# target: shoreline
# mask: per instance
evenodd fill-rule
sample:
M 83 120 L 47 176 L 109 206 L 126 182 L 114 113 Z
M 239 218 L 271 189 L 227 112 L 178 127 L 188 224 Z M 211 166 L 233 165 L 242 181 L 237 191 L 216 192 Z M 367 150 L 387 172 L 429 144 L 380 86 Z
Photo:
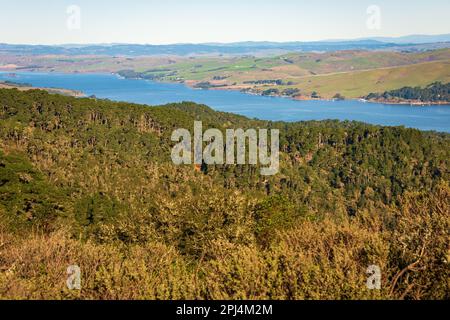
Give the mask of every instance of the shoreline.
M 349 101 L 360 101 L 366 103 L 374 103 L 386 105 L 402 105 L 415 107 L 438 106 L 450 106 L 450 101 L 446 102 L 433 102 L 411 101 L 368 100 L 363 98 L 338 99 L 314 98 L 306 96 L 289 96 L 272 94 L 270 95 L 264 95 L 258 92 L 250 91 L 252 88 L 236 86 L 217 86 L 209 88 L 196 88 L 195 85 L 199 82 L 194 80 L 176 81 L 168 81 L 154 80 L 137 77 L 125 77 L 116 72 L 59 72 L 63 74 L 110 74 L 122 79 L 138 80 L 151 81 L 163 83 L 181 84 L 193 90 L 212 90 L 235 91 L 250 95 L 265 97 L 281 98 L 296 101 L 326 101 L 330 102 Z M 45 88 L 31 87 L 27 90 L 37 89 L 38 90 L 44 90 L 50 93 L 57 93 L 81 98 L 89 97 L 82 92 L 74 90 L 61 88 Z M 6 71 L 0 71 L 3 73 L 17 73 L 24 72 L 37 73 L 40 71 L 24 70 L 10 70 Z M 10 88 L 15 88 L 24 90 L 28 87 L 23 87 L 11 85 Z M 0 81 L 0 85 L 4 85 L 9 86 L 4 81 Z
M 16 89 L 20 91 L 41 90 L 48 92 L 50 94 L 57 94 L 74 97 L 77 98 L 86 98 L 87 96 L 86 94 L 80 91 L 62 88 L 57 88 L 37 87 L 31 86 L 27 84 L 25 85 L 21 85 L 20 83 L 14 84 L 16 83 L 9 83 L 4 81 L 0 81 L 0 89 Z
M 250 95 L 265 97 L 281 98 L 296 101 L 325 101 L 329 102 L 350 101 L 360 101 L 366 103 L 376 103 L 386 105 L 407 105 L 420 107 L 421 106 L 433 106 L 437 105 L 442 106 L 450 106 L 450 101 L 442 102 L 432 102 L 410 101 L 387 101 L 367 100 L 361 97 L 357 98 L 332 99 L 320 98 L 313 98 L 306 96 L 294 96 L 278 95 L 274 94 L 270 95 L 264 95 L 258 92 L 252 91 L 251 92 L 252 88 L 245 87 L 239 86 L 213 86 L 209 88 L 199 88 L 194 86 L 200 82 L 192 80 L 178 81 L 168 81 L 152 80 L 138 77 L 136 78 L 128 78 L 121 75 L 113 71 L 112 74 L 122 79 L 126 79 L 143 80 L 151 81 L 163 83 L 182 84 L 187 87 L 193 90 L 212 90 L 231 91 L 235 91 Z
M 399 105 L 422 106 L 433 106 L 437 105 L 444 106 L 450 106 L 450 101 L 440 102 L 432 102 L 410 101 L 387 101 L 367 100 L 363 98 L 337 99 L 317 98 L 313 98 L 306 96 L 297 96 L 275 95 L 276 94 L 268 95 L 264 95 L 260 93 L 252 91 L 246 91 L 245 88 L 225 86 L 206 88 L 197 88 L 190 84 L 185 82 L 159 81 L 165 83 L 176 83 L 183 84 L 189 88 L 196 90 L 213 90 L 232 91 L 236 91 L 241 92 L 245 94 L 257 96 L 266 97 L 282 98 L 291 100 L 296 101 L 325 101 L 329 102 L 350 101 L 360 101 L 366 103 L 376 103 L 386 105 Z M 142 78 L 136 78 L 142 80 L 147 80 Z

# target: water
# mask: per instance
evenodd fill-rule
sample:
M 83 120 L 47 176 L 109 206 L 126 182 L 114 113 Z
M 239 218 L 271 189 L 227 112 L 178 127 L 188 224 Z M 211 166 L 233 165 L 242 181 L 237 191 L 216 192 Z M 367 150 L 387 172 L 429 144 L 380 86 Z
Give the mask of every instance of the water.
M 162 83 L 144 80 L 124 79 L 111 74 L 72 74 L 50 73 L 32 73 L 28 72 L 18 73 L 14 76 L 5 72 L 0 72 L 0 81 L 7 80 L 22 83 L 29 83 L 36 87 L 45 87 L 64 88 L 81 91 L 88 95 L 94 95 L 100 98 L 153 105 L 159 105 L 173 102 L 192 101 L 207 105 L 216 110 L 229 112 L 263 120 L 285 121 L 320 120 L 332 119 L 345 120 L 354 120 L 374 124 L 388 126 L 402 126 L 426 130 L 431 130 L 443 132 L 450 132 L 450 105 L 421 107 L 401 105 L 389 105 L 351 101 L 296 101 L 284 98 L 255 96 L 233 91 L 209 90 L 197 90 L 191 89 L 182 84 Z

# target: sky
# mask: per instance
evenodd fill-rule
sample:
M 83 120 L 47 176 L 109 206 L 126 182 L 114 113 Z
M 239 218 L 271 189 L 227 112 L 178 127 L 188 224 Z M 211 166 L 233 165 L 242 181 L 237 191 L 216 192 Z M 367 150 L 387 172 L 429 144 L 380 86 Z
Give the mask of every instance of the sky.
M 81 0 L 0 0 L 0 43 L 25 44 L 61 44 L 126 43 L 153 44 L 226 42 L 253 41 L 310 41 L 336 39 L 351 39 L 378 36 L 400 36 L 414 34 L 443 34 L 450 33 L 450 0 L 444 0 L 291 0 Z

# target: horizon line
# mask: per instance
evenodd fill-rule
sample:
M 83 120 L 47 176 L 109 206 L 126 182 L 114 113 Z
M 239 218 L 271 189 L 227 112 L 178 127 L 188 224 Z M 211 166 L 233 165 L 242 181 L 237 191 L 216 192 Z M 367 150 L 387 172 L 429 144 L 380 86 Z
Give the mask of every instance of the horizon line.
M 0 44 L 7 45 L 40 46 L 96 46 L 131 45 L 154 46 L 186 45 L 226 45 L 244 43 L 273 43 L 277 44 L 296 43 L 309 43 L 332 42 L 343 42 L 347 41 L 351 42 L 372 40 L 374 41 L 385 42 L 376 39 L 391 39 L 393 40 L 408 37 L 422 37 L 445 36 L 450 36 L 450 33 L 441 33 L 437 34 L 408 34 L 397 36 L 375 36 L 351 38 L 333 38 L 318 40 L 311 40 L 307 41 L 303 40 L 278 41 L 266 40 L 248 40 L 225 42 L 184 42 L 162 43 L 158 44 L 152 43 L 138 43 L 114 42 L 94 43 L 96 42 L 88 43 L 54 43 L 50 44 L 34 43 L 22 43 L 0 42 Z

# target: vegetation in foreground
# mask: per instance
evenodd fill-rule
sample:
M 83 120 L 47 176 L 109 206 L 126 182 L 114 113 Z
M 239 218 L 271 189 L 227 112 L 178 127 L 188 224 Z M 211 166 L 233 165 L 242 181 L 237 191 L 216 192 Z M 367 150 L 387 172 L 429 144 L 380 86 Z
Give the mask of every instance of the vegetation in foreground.
M 327 121 L 285 124 L 250 120 L 243 117 L 213 111 L 207 107 L 186 103 L 151 108 L 144 106 L 90 99 L 78 99 L 34 91 L 3 90 L 0 95 L 0 297 L 6 299 L 353 299 L 449 299 L 449 162 L 450 138 L 448 134 L 428 133 L 410 129 L 377 127 L 359 123 Z M 175 128 L 191 128 L 195 119 L 202 119 L 205 128 L 277 128 L 281 130 L 281 174 L 269 178 L 260 176 L 258 168 L 250 166 L 203 166 L 199 169 L 188 166 L 175 167 L 170 160 L 170 135 Z M 80 265 L 82 273 L 82 291 L 69 291 L 66 286 L 68 265 Z M 367 289 L 367 268 L 376 264 L 382 269 L 382 290 Z

